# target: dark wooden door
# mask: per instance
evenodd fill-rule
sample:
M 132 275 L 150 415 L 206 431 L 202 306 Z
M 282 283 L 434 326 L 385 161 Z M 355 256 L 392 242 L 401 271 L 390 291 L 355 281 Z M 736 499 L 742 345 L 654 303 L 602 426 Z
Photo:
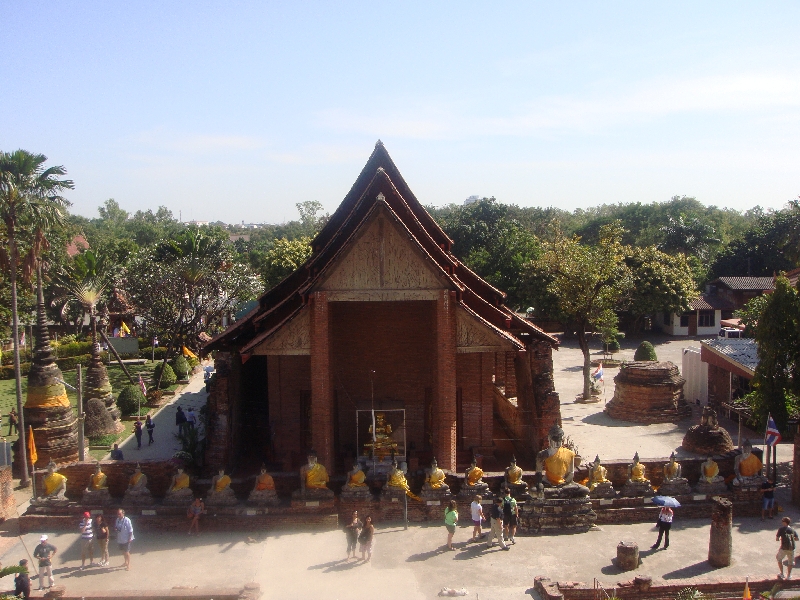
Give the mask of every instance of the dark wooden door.
M 698 322 L 697 311 L 690 313 L 689 318 L 688 335 L 693 336 L 697 336 L 697 328 Z

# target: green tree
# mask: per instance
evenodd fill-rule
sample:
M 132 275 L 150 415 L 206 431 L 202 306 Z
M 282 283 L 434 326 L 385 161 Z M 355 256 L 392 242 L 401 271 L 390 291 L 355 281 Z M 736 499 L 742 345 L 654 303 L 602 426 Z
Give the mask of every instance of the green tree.
M 785 431 L 791 414 L 796 413 L 799 407 L 800 385 L 800 295 L 797 289 L 793 288 L 784 276 L 776 277 L 775 291 L 768 295 L 758 322 L 755 336 L 759 360 L 752 383 L 753 392 L 747 396 L 757 416 L 764 423 L 768 414 L 772 415 L 780 429 Z
M 584 379 L 583 395 L 588 398 L 591 392 L 589 337 L 593 330 L 606 330 L 617 327 L 618 319 L 615 311 L 621 300 L 628 294 L 632 284 L 631 272 L 625 261 L 626 249 L 621 242 L 623 231 L 620 223 L 616 222 L 601 228 L 597 244 L 592 246 L 582 244 L 578 236 L 568 237 L 558 230 L 553 233 L 553 241 L 542 242 L 542 255 L 533 261 L 524 276 L 527 290 L 545 287 L 549 294 L 559 300 L 553 304 L 557 309 L 559 319 L 569 331 L 574 332 L 584 357 L 583 373 Z
M 267 251 L 253 251 L 251 258 L 251 263 L 260 274 L 265 284 L 265 289 L 270 289 L 305 263 L 312 253 L 311 245 L 312 237 L 300 237 L 295 239 L 280 238 L 275 240 Z
M 0 217 L 3 227 L 3 243 L 0 249 L 0 261 L 8 270 L 11 288 L 12 333 L 14 352 L 17 406 L 19 416 L 20 446 L 25 449 L 25 435 L 18 336 L 19 322 L 17 299 L 17 277 L 22 255 L 26 253 L 25 262 L 30 273 L 45 244 L 44 232 L 62 223 L 64 209 L 70 204 L 61 194 L 74 186 L 73 181 L 59 178 L 67 173 L 62 166 L 44 167 L 48 157 L 41 154 L 34 154 L 21 149 L 10 153 L 0 152 Z M 27 461 L 22 461 L 21 486 L 29 485 Z M 36 232 L 27 248 L 21 245 L 26 232 Z
M 764 311 L 769 298 L 768 295 L 759 295 L 750 300 L 740 309 L 735 312 L 734 316 L 740 319 L 745 328 L 744 333 L 745 337 L 751 338 L 755 338 L 758 323 Z

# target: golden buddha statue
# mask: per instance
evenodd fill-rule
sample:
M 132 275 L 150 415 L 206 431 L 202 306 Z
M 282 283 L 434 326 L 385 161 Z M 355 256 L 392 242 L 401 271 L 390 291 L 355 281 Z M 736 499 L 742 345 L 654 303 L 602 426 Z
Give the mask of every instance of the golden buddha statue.
M 260 473 L 256 478 L 256 482 L 255 484 L 254 491 L 275 490 L 275 485 L 274 480 L 271 475 L 267 472 L 266 467 L 262 465 Z
M 573 497 L 584 496 L 589 493 L 589 489 L 579 484 L 574 482 L 575 465 L 580 463 L 580 459 L 574 451 L 564 445 L 565 435 L 563 429 L 557 424 L 553 424 L 548 433 L 548 448 L 538 453 L 536 460 L 536 466 L 540 482 L 540 491 L 549 488 L 548 495 L 560 497 Z
M 387 456 L 392 455 L 397 451 L 398 445 L 393 439 L 391 434 L 393 430 L 391 424 L 386 422 L 385 417 L 385 413 L 379 412 L 375 414 L 374 434 L 372 424 L 369 428 L 369 433 L 373 435 L 373 440 L 364 444 L 364 454 L 369 455 L 370 448 L 373 455 L 377 460 L 381 461 Z
M 445 493 L 449 491 L 449 486 L 445 482 L 445 472 L 439 468 L 435 457 L 434 456 L 430 468 L 426 470 L 426 477 L 425 482 L 423 485 L 423 490 Z
M 633 459 L 633 463 L 629 467 L 629 481 L 635 483 L 649 484 L 651 482 L 645 477 L 646 471 L 645 466 L 640 463 L 638 452 L 636 452 Z
M 327 498 L 333 496 L 333 492 L 327 486 L 329 479 L 326 468 L 319 462 L 315 450 L 310 450 L 307 456 L 307 463 L 300 468 L 300 490 L 293 491 L 293 497 L 297 497 L 304 499 L 308 496 L 319 498 Z
M 470 487 L 476 487 L 480 484 L 484 483 L 482 479 L 484 472 L 477 464 L 477 458 L 474 456 L 471 465 L 466 471 L 465 476 L 466 485 Z
M 98 462 L 95 467 L 95 471 L 91 478 L 90 483 L 90 489 L 95 491 L 106 490 L 108 489 L 107 480 L 106 474 L 102 472 L 100 463 Z
M 737 456 L 734 461 L 734 471 L 736 476 L 733 483 L 736 486 L 761 486 L 761 472 L 763 465 L 761 461 L 756 455 L 752 453 L 752 443 L 746 439 L 743 445 L 741 454 Z
M 367 487 L 367 484 L 365 482 L 366 476 L 363 470 L 358 462 L 355 462 L 352 469 L 348 474 L 348 480 L 346 485 L 351 488 L 360 487 Z
M 602 465 L 598 455 L 597 455 L 590 469 L 589 488 L 590 490 L 594 490 L 599 484 L 611 483 L 607 478 L 607 469 Z
M 384 491 L 386 494 L 390 495 L 394 492 L 401 492 L 416 500 L 420 500 L 422 499 L 412 493 L 404 473 L 399 467 L 397 461 L 393 460 L 391 469 L 388 473 L 386 487 Z
M 664 465 L 663 471 L 664 475 L 664 480 L 669 481 L 681 478 L 681 466 L 676 460 L 676 456 L 674 451 L 670 457 L 670 461 Z
M 523 471 L 517 464 L 515 456 L 512 457 L 509 467 L 505 468 L 504 481 L 505 487 L 524 484 L 527 488 L 527 484 L 522 480 Z

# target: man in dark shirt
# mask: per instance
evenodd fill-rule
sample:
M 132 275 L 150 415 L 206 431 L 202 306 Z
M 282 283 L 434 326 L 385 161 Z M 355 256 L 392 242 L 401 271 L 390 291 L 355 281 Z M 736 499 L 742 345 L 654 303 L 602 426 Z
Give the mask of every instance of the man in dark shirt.
M 794 561 L 795 543 L 798 539 L 797 533 L 789 526 L 791 521 L 787 516 L 782 519 L 782 527 L 779 528 L 776 534 L 776 541 L 780 541 L 781 545 L 776 556 L 779 566 L 780 571 L 779 578 L 783 580 L 783 559 L 787 558 L 787 574 L 786 579 L 790 579 Z
M 761 487 L 761 492 L 763 496 L 762 507 L 762 515 L 761 520 L 764 521 L 766 511 L 769 510 L 769 518 L 773 520 L 774 502 L 774 494 L 775 486 L 772 478 L 768 477 Z
M 110 454 L 110 458 L 113 460 L 124 460 L 123 452 L 119 448 L 117 443 L 115 443 L 112 450 Z
M 19 563 L 20 567 L 27 569 L 22 573 L 17 573 L 14 578 L 15 588 L 14 594 L 27 600 L 30 596 L 30 578 L 27 570 L 28 562 L 26 559 L 22 559 Z
M 33 557 L 39 559 L 39 572 L 40 584 L 39 589 L 49 588 L 54 585 L 54 579 L 52 573 L 51 559 L 56 554 L 57 550 L 53 545 L 49 544 L 47 535 L 42 535 L 39 543 L 34 550 Z M 48 584 L 46 587 L 44 584 L 46 576 L 48 580 Z
M 488 537 L 487 543 L 487 547 L 492 547 L 494 538 L 497 537 L 499 541 L 500 545 L 503 550 L 509 550 L 510 546 L 506 545 L 503 535 L 503 499 L 498 497 L 495 500 L 489 511 L 491 524 L 491 531 Z

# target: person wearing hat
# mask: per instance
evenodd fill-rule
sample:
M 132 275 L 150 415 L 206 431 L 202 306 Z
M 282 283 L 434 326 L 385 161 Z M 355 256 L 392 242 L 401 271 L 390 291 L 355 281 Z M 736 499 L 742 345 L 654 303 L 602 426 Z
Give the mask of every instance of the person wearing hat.
M 40 543 L 36 546 L 33 553 L 33 557 L 39 559 L 39 582 L 40 580 L 39 590 L 52 587 L 54 583 L 52 572 L 51 558 L 57 553 L 57 548 L 48 542 L 48 535 L 42 535 L 40 539 Z M 45 577 L 47 576 L 49 585 L 44 586 Z
M 87 553 L 90 561 L 90 566 L 94 566 L 93 557 L 94 534 L 91 515 L 88 511 L 83 513 L 83 518 L 79 525 L 79 529 L 81 536 L 81 557 L 82 563 L 80 569 L 84 570 Z
M 31 589 L 30 586 L 30 578 L 27 570 L 28 566 L 28 562 L 26 558 L 19 561 L 19 566 L 25 569 L 25 571 L 15 575 L 14 582 L 15 584 L 14 595 L 27 600 L 30 596 Z

